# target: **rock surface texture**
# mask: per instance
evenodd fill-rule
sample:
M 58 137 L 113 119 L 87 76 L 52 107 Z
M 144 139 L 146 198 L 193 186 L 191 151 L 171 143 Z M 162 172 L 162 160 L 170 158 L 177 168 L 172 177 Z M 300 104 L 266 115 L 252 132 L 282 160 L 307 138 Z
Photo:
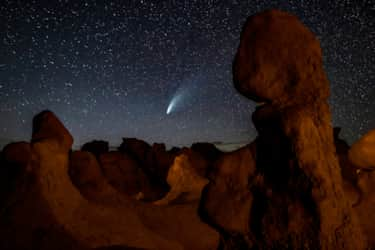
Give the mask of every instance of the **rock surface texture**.
M 109 249 L 119 247 L 134 249 L 216 249 L 218 244 L 218 233 L 200 220 L 197 211 L 198 204 L 189 204 L 181 206 L 172 206 L 160 207 L 130 199 L 118 192 L 103 181 L 93 156 L 85 153 L 74 153 L 73 158 L 82 160 L 81 164 L 87 163 L 89 167 L 74 165 L 69 167 L 80 170 L 75 175 L 75 181 L 87 189 L 92 183 L 101 183 L 95 191 L 99 194 L 105 189 L 105 194 L 90 200 L 84 197 L 72 182 L 68 175 L 69 161 L 69 153 L 73 138 L 58 119 L 52 112 L 46 111 L 35 116 L 31 149 L 30 174 L 22 177 L 23 188 L 18 188 L 12 195 L 13 199 L 1 214 L 0 227 L 1 238 L 0 243 L 0 249 L 90 249 L 110 247 Z M 113 198 L 112 202 L 101 202 L 99 197 L 109 197 Z M 84 173 L 85 178 L 79 173 Z
M 349 154 L 349 159 L 351 162 L 353 164 L 358 168 L 362 169 L 375 170 L 375 129 L 368 132 L 357 141 L 350 147 Z
M 252 187 L 253 198 L 249 223 L 250 227 L 249 244 L 261 249 L 365 249 L 366 241 L 356 215 L 344 194 L 342 180 L 334 146 L 330 111 L 327 101 L 329 94 L 329 84 L 323 69 L 321 48 L 315 35 L 294 16 L 278 10 L 269 10 L 250 17 L 243 28 L 240 43 L 233 66 L 235 86 L 239 92 L 257 102 L 264 102 L 263 106 L 257 108 L 253 115 L 253 121 L 259 133 L 256 143 L 256 176 L 249 179 L 258 180 Z

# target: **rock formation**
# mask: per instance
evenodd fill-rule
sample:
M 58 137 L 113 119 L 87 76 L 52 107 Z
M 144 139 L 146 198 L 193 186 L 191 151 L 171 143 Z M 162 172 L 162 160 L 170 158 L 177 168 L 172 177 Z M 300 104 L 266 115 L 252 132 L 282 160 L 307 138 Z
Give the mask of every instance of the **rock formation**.
M 96 156 L 99 160 L 100 155 L 108 152 L 109 150 L 109 144 L 107 141 L 99 140 L 95 140 L 84 144 L 81 149 L 82 151 L 86 151 L 90 152 Z
M 233 70 L 235 86 L 239 92 L 255 101 L 264 103 L 253 113 L 253 121 L 259 133 L 256 143 L 256 174 L 263 179 L 262 184 L 253 186 L 253 198 L 250 218 L 250 222 L 252 244 L 261 249 L 364 249 L 366 240 L 361 231 L 357 218 L 343 192 L 342 180 L 333 142 L 330 111 L 327 101 L 329 94 L 329 84 L 323 69 L 321 49 L 317 39 L 296 17 L 281 11 L 271 10 L 254 15 L 247 20 L 242 32 L 240 43 L 233 66 Z
M 118 152 L 111 152 L 100 155 L 100 164 L 104 175 L 112 186 L 124 193 L 130 195 L 134 195 L 141 191 L 142 187 L 147 180 L 142 171 L 139 167 L 136 161 L 126 154 Z
M 351 162 L 353 164 L 358 168 L 366 170 L 375 170 L 375 129 L 373 130 L 372 130 L 367 133 L 352 145 L 349 151 L 349 159 Z
M 375 248 L 375 217 L 372 211 L 375 206 L 375 194 L 374 190 L 375 182 L 375 130 L 371 130 L 352 145 L 348 151 L 348 156 L 349 162 L 356 170 L 355 181 L 353 185 L 359 195 L 356 201 L 354 208 L 358 215 L 364 232 L 368 239 L 371 250 Z
M 249 176 L 255 176 L 256 165 L 255 158 L 254 144 L 252 144 L 232 152 L 223 154 L 217 161 L 211 171 L 209 176 L 210 182 L 205 189 L 202 198 L 203 202 L 202 205 L 203 217 L 211 224 L 223 231 L 234 234 L 239 233 L 245 235 L 249 234 L 249 227 L 250 213 L 253 196 L 250 190 L 250 181 Z
M 33 121 L 33 133 L 31 149 L 30 174 L 24 176 L 20 182 L 23 188 L 18 188 L 12 195 L 12 200 L 0 215 L 0 249 L 91 249 L 107 247 L 112 248 L 121 247 L 125 248 L 146 249 L 216 249 L 218 244 L 218 234 L 207 225 L 201 222 L 197 214 L 197 204 L 189 204 L 182 206 L 173 206 L 159 207 L 129 199 L 102 181 L 92 154 L 73 153 L 72 158 L 84 160 L 90 167 L 74 165 L 69 166 L 80 170 L 74 173 L 75 182 L 83 184 L 92 183 L 101 183 L 100 187 L 108 187 L 104 195 L 99 197 L 112 197 L 114 202 L 108 203 L 84 198 L 70 180 L 68 173 L 69 159 L 69 151 L 74 139 L 52 112 L 46 111 L 37 115 Z M 88 176 L 86 180 L 79 171 Z
M 122 143 L 119 148 L 120 152 L 127 154 L 136 160 L 136 161 L 140 167 L 144 172 L 149 180 L 151 185 L 156 189 L 158 189 L 162 196 L 168 192 L 169 188 L 168 184 L 166 182 L 166 178 L 169 167 L 173 164 L 174 155 L 166 151 L 164 144 L 158 144 L 156 143 L 151 146 L 147 143 L 141 140 L 134 138 L 124 138 Z
M 199 142 L 201 143 L 193 143 L 191 147 L 192 150 L 196 152 L 201 154 L 207 161 L 212 162 L 216 161 L 220 156 L 223 153 L 218 149 L 216 148 L 214 144 L 209 143 L 205 143 Z
M 174 163 L 170 168 L 168 172 L 167 181 L 171 188 L 167 195 L 160 200 L 153 203 L 159 205 L 166 205 L 174 201 L 182 195 L 185 195 L 184 201 L 199 201 L 203 187 L 208 183 L 208 180 L 198 174 L 196 170 L 193 167 L 188 155 L 183 153 L 174 159 Z
M 31 171 L 29 164 L 31 160 L 31 147 L 29 143 L 25 142 L 19 142 L 15 143 L 11 143 L 5 146 L 1 154 L 0 161 L 0 208 L 7 205 L 3 204 L 9 197 L 19 186 L 18 180 L 24 175 Z

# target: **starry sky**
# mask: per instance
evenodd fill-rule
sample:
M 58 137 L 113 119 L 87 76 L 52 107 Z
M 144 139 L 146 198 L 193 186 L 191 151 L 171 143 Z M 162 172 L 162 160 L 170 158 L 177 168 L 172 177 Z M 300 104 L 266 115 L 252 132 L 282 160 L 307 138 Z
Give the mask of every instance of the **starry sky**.
M 29 140 L 31 135 L 31 120 L 35 114 L 45 109 L 53 110 L 74 136 L 76 146 L 94 139 L 104 139 L 117 146 L 123 137 L 136 137 L 150 142 L 164 142 L 168 145 L 188 145 L 197 141 L 236 143 L 249 142 L 257 135 L 251 121 L 251 115 L 255 106 L 253 102 L 239 95 L 233 88 L 231 66 L 239 41 L 240 31 L 247 17 L 265 9 L 278 8 L 295 14 L 319 37 L 324 53 L 324 66 L 331 84 L 331 103 L 334 125 L 343 127 L 342 134 L 350 143 L 375 126 L 375 0 L 294 1 L 220 0 L 116 1 L 109 0 L 95 1 L 64 0 L 60 1 L 16 1 L 2 0 L 0 4 L 0 144 L 20 140 Z

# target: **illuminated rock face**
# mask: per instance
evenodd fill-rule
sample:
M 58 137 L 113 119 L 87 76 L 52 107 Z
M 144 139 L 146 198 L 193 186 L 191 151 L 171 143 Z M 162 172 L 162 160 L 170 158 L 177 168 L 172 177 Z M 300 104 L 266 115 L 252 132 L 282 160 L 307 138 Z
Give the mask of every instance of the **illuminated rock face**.
M 374 169 L 375 171 L 375 129 L 368 132 L 351 146 L 349 152 L 349 159 L 357 168 L 364 169 Z
M 160 200 L 153 203 L 159 205 L 166 205 L 172 202 L 178 198 L 183 194 L 185 194 L 184 201 L 197 201 L 200 199 L 202 190 L 204 186 L 208 183 L 207 179 L 199 175 L 195 169 L 191 166 L 191 162 L 186 154 L 181 154 L 175 158 L 174 162 L 168 172 L 167 181 L 171 188 L 167 195 Z
M 254 195 L 249 223 L 251 229 L 248 237 L 251 244 L 267 248 L 273 247 L 282 248 L 289 247 L 295 249 L 310 247 L 312 249 L 364 249 L 366 242 L 361 231 L 357 218 L 343 192 L 342 180 L 333 142 L 330 111 L 327 102 L 329 94 L 329 84 L 326 78 L 322 63 L 322 55 L 319 43 L 313 33 L 294 16 L 278 10 L 271 10 L 254 15 L 248 19 L 242 31 L 240 43 L 233 66 L 235 86 L 239 92 L 255 101 L 266 102 L 263 106 L 257 108 L 253 115 L 253 121 L 259 133 L 256 143 L 256 167 L 255 176 L 249 176 L 250 179 L 262 179 L 261 183 L 254 183 L 252 190 Z

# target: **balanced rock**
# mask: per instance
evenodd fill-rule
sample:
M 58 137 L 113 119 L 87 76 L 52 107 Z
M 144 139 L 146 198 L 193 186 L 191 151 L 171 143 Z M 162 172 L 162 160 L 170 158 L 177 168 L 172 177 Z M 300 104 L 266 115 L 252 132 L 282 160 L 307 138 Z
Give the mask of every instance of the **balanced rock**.
M 361 230 L 357 217 L 343 191 L 343 183 L 333 141 L 330 110 L 327 101 L 329 94 L 329 84 L 323 68 L 321 47 L 315 35 L 293 15 L 277 10 L 268 10 L 248 18 L 242 31 L 240 44 L 233 65 L 234 82 L 237 91 L 255 101 L 264 103 L 253 113 L 253 120 L 259 133 L 256 143 L 256 179 L 262 179 L 261 184 L 253 183 L 253 197 L 250 219 L 250 232 L 248 238 L 254 246 L 263 249 L 288 247 L 292 249 L 308 248 L 313 249 L 366 249 L 366 240 Z M 267 133 L 272 131 L 272 136 Z

